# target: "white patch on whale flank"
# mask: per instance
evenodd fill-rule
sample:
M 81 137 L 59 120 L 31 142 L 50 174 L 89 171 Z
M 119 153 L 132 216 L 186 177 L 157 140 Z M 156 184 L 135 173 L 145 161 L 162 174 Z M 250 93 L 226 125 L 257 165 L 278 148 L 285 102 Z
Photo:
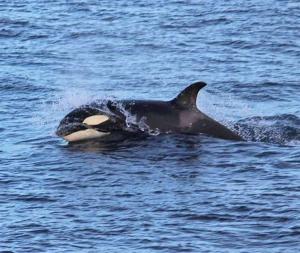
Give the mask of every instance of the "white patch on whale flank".
M 110 119 L 109 118 L 109 117 L 105 115 L 95 115 L 88 117 L 82 122 L 85 124 L 92 126 L 98 125 Z
M 81 130 L 68 135 L 63 137 L 66 141 L 71 142 L 79 141 L 84 140 L 97 138 L 102 137 L 111 133 L 107 132 L 100 132 L 94 129 L 87 129 L 85 130 Z

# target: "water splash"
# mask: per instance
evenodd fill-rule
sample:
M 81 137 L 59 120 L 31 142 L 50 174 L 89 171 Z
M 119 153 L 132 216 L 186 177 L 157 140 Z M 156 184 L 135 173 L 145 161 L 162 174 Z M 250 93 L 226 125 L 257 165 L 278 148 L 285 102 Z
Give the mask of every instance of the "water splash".
M 122 102 L 123 101 L 113 100 L 112 102 L 113 104 L 119 112 L 121 112 L 125 117 L 126 128 L 125 130 L 129 132 L 139 132 L 139 131 L 147 134 L 155 136 L 160 134 L 160 133 L 159 129 L 152 129 L 147 125 L 145 117 L 140 117 L 142 118 L 138 119 L 137 115 L 131 113 L 131 112 L 127 110 Z
M 300 119 L 296 116 L 292 114 L 286 114 L 271 116 L 263 116 L 265 112 L 256 108 L 252 108 L 246 103 L 231 96 L 220 95 L 217 99 L 215 94 L 206 93 L 202 98 L 198 106 L 201 110 L 219 121 L 226 126 L 235 131 L 246 140 L 282 144 L 296 145 L 300 140 Z M 97 99 L 95 94 L 86 90 L 78 89 L 70 91 L 66 91 L 41 104 L 39 109 L 32 119 L 33 124 L 40 128 L 47 129 L 53 135 L 59 121 L 71 110 L 85 104 L 90 104 L 91 101 L 95 101 L 95 106 L 108 114 L 112 113 L 107 106 L 107 101 L 111 101 L 116 109 L 125 116 L 125 120 L 126 126 L 125 130 L 129 132 L 140 132 L 155 136 L 160 134 L 159 129 L 152 129 L 147 125 L 145 117 L 138 119 L 136 115 L 127 110 L 122 102 L 113 97 L 109 97 L 106 99 Z M 242 116 L 243 119 L 235 121 Z
M 249 104 L 244 101 L 239 99 L 235 96 L 229 93 L 224 94 L 224 93 L 213 94 L 209 92 L 204 91 L 200 97 L 198 101 L 198 108 L 202 111 L 220 122 L 228 127 L 232 128 L 235 122 L 241 118 L 254 116 L 263 115 L 262 111 L 256 108 L 251 107 Z
M 70 111 L 75 108 L 88 103 L 91 101 L 95 100 L 95 95 L 87 90 L 81 89 L 74 89 L 70 90 L 66 90 L 59 94 L 54 94 L 50 99 L 43 102 L 38 105 L 38 109 L 31 119 L 32 123 L 36 128 L 46 130 L 50 135 L 54 136 L 54 133 L 59 121 Z
M 272 143 L 293 145 L 297 145 L 300 140 L 300 118 L 294 115 L 290 114 L 281 114 L 283 115 L 267 116 L 263 116 L 261 117 L 257 116 L 243 119 L 237 122 L 234 126 L 235 130 L 245 139 L 251 141 L 256 141 Z

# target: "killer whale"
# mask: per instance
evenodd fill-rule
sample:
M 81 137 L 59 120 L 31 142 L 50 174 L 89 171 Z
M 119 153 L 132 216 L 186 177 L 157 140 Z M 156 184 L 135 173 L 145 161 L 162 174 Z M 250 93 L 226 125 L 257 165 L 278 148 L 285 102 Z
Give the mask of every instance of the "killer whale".
M 196 103 L 198 92 L 207 84 L 201 81 L 192 84 L 179 93 L 177 97 L 169 101 L 149 100 L 122 100 L 116 101 L 106 100 L 96 101 L 73 110 L 62 119 L 57 129 L 56 134 L 69 142 L 73 142 L 96 138 L 104 138 L 108 136 L 120 134 L 151 134 L 172 133 L 195 134 L 203 133 L 218 138 L 234 140 L 242 140 L 241 137 L 226 127 L 202 112 L 197 107 Z

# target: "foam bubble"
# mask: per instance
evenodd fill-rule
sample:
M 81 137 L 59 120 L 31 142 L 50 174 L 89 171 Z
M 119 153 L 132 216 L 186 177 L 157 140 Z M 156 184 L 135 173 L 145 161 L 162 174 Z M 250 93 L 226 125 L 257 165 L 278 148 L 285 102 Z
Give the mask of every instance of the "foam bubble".
M 64 90 L 62 93 L 53 95 L 50 100 L 44 101 L 38 105 L 39 110 L 35 114 L 32 119 L 32 123 L 36 128 L 40 128 L 47 131 L 52 135 L 54 135 L 55 130 L 60 120 L 70 111 L 75 108 L 92 101 L 95 99 L 95 95 L 83 89 L 74 89 L 70 90 Z
M 300 138 L 299 123 L 299 119 L 297 116 L 289 114 L 284 114 L 280 115 L 270 116 L 256 117 L 252 117 L 241 120 L 235 124 L 235 128 L 244 139 L 252 141 L 258 141 L 272 143 L 285 144 L 298 143 Z

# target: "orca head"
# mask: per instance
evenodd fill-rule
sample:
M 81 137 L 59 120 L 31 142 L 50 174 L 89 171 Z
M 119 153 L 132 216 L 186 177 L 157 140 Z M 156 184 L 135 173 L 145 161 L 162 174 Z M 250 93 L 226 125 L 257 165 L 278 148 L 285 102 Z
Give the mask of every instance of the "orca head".
M 64 138 L 67 142 L 75 142 L 90 139 L 102 137 L 110 134 L 111 126 L 113 124 L 116 122 L 116 118 L 103 111 L 91 106 L 82 106 L 72 111 L 63 118 L 60 123 L 57 129 L 56 134 L 60 137 Z

